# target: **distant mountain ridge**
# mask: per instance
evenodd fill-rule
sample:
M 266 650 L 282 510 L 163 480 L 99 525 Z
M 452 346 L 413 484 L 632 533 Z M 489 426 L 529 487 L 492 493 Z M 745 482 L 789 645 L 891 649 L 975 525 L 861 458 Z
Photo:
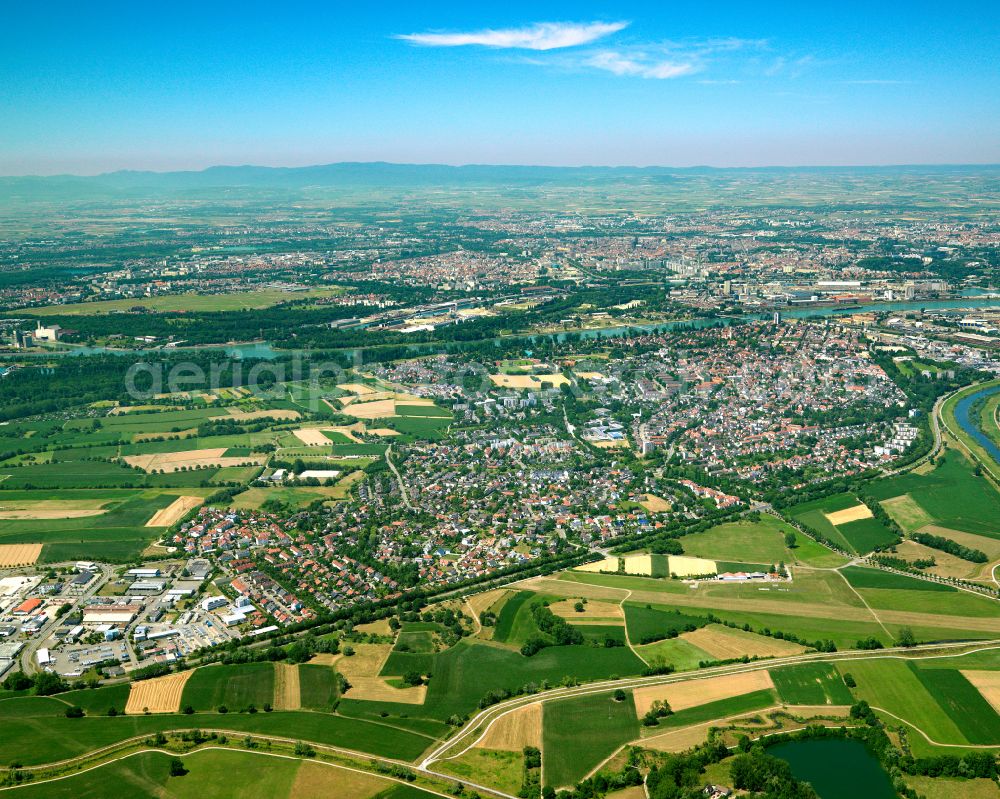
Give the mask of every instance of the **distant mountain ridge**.
M 310 188 L 371 188 L 491 185 L 501 185 L 510 187 L 612 182 L 626 179 L 660 181 L 699 176 L 780 175 L 807 174 L 830 175 L 887 175 L 1000 174 L 1000 165 L 935 165 L 799 167 L 675 167 L 591 166 L 569 167 L 508 165 L 477 165 L 407 164 L 384 162 L 339 162 L 330 164 L 298 167 L 214 166 L 203 170 L 161 172 L 124 170 L 92 176 L 61 175 L 0 177 L 0 199 L 63 199 L 70 195 L 104 197 L 225 189 L 300 190 Z

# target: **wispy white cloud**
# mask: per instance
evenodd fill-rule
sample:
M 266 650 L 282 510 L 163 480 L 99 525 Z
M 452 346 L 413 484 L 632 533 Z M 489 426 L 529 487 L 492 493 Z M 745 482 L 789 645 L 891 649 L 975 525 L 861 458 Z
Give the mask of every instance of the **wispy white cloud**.
M 894 79 L 859 79 L 857 80 L 849 80 L 843 81 L 844 84 L 851 85 L 903 85 L 911 83 L 911 81 Z
M 651 61 L 642 56 L 634 57 L 627 56 L 617 51 L 602 51 L 589 56 L 584 62 L 587 66 L 606 71 L 622 76 L 636 76 L 655 79 L 665 79 L 679 77 L 696 71 L 696 66 L 692 63 L 676 62 L 667 60 Z
M 651 79 L 671 79 L 703 72 L 720 59 L 732 58 L 736 51 L 767 48 L 767 41 L 733 38 L 722 38 L 697 41 L 664 42 L 593 51 L 583 56 L 578 62 L 580 66 L 602 70 L 623 76 L 634 76 Z
M 398 35 L 394 38 L 420 45 L 437 47 L 480 46 L 492 48 L 521 49 L 542 51 L 572 47 L 588 44 L 627 28 L 629 22 L 616 22 L 565 23 L 557 22 L 543 22 L 520 28 L 496 29 L 485 29 L 480 31 L 447 33 L 441 32 L 429 32 Z

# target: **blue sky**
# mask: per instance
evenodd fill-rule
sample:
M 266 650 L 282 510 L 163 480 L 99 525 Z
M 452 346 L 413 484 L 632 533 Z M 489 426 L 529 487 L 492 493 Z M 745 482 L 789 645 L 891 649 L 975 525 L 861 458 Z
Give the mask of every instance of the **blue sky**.
M 300 165 L 348 160 L 453 163 L 725 165 L 939 163 L 1000 163 L 1000 12 L 996 3 L 852 2 L 825 3 L 679 2 L 553 3 L 329 2 L 11 3 L 0 27 L 0 174 L 93 173 L 116 169 L 186 169 L 218 164 Z

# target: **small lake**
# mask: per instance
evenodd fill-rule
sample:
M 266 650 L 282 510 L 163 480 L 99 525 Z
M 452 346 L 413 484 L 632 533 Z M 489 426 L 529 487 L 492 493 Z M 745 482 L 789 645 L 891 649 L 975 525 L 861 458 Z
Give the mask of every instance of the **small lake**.
M 796 778 L 810 783 L 821 799 L 894 799 L 897 795 L 893 789 L 890 779 L 877 760 L 862 743 L 851 739 L 822 738 L 787 742 L 768 747 L 767 753 L 788 762 Z
M 973 405 L 980 399 L 1000 392 L 1000 385 L 969 393 L 956 403 L 954 413 L 958 425 L 974 440 L 987 451 L 996 462 L 1000 465 L 1000 447 L 982 431 L 977 422 L 970 414 Z

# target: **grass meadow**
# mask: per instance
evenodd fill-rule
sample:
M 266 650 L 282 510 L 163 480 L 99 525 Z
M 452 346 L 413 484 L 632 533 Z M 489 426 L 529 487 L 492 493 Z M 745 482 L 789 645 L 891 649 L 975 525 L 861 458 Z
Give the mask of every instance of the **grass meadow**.
M 630 690 L 623 701 L 615 701 L 611 692 L 543 703 L 543 784 L 557 787 L 574 785 L 621 746 L 639 736 L 639 724 Z

